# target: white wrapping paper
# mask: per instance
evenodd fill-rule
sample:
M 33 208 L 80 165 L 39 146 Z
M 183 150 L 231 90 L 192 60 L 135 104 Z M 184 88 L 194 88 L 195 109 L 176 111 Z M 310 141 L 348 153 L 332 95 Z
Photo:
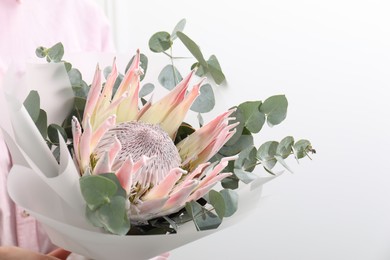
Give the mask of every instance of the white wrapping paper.
M 5 94 L 8 105 L 8 111 L 12 129 L 2 121 L 4 136 L 11 152 L 14 164 L 8 178 L 8 191 L 13 200 L 41 222 L 53 243 L 63 248 L 92 259 L 148 259 L 224 229 L 240 221 L 256 207 L 261 195 L 262 184 L 273 178 L 260 178 L 249 185 L 245 185 L 239 189 L 239 209 L 232 217 L 224 219 L 222 224 L 218 229 L 207 231 L 196 231 L 193 222 L 186 223 L 180 227 L 178 234 L 141 236 L 119 236 L 105 233 L 101 230 L 90 225 L 84 216 L 85 204 L 79 188 L 77 171 L 64 143 L 61 147 L 61 161 L 60 166 L 56 163 L 45 143 L 22 105 L 22 99 L 16 93 L 21 93 L 20 89 L 15 89 Z M 48 65 L 29 66 L 26 79 L 29 87 L 34 85 L 32 81 L 41 83 L 41 89 L 37 89 L 41 97 L 43 107 L 50 116 L 48 121 L 60 123 L 69 111 L 71 97 L 69 90 L 71 91 L 65 70 L 58 64 L 46 64 Z M 4 86 L 4 90 L 24 86 Z

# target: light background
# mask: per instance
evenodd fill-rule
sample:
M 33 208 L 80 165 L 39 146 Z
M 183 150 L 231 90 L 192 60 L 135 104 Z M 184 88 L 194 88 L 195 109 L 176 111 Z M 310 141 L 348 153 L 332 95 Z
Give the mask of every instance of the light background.
M 139 47 L 152 59 L 161 59 L 161 55 L 150 54 L 147 50 L 148 39 L 155 32 L 163 30 L 170 32 L 181 18 L 187 19 L 186 33 L 198 43 L 206 56 L 214 54 L 218 57 L 228 79 L 228 85 L 216 89 L 219 103 L 216 110 L 220 111 L 247 100 L 263 99 L 276 94 L 286 94 L 289 101 L 288 119 L 281 125 L 270 129 L 266 127 L 258 137 L 258 145 L 268 140 L 279 140 L 288 135 L 311 140 L 317 152 L 312 161 L 304 160 L 298 165 L 293 161 L 289 162 L 295 174 L 287 173 L 265 185 L 264 197 L 253 214 L 233 227 L 180 248 L 171 252 L 171 259 L 200 259 L 335 260 L 390 260 L 390 172 L 389 168 L 390 128 L 389 90 L 390 84 L 390 5 L 388 1 L 348 1 L 344 0 L 312 1 L 306 0 L 242 1 L 188 1 L 170 0 L 128 1 L 124 0 L 108 1 L 98 1 L 105 9 L 112 23 L 118 52 L 132 54 Z

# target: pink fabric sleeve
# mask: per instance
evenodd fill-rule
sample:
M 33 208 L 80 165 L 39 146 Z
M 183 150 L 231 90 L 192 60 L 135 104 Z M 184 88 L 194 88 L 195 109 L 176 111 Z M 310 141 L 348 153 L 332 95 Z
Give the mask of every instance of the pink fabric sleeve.
M 111 35 L 109 23 L 101 9 L 92 0 L 41 0 L 37 1 L 29 0 L 0 0 L 0 47 L 0 91 L 2 91 L 1 81 L 2 75 L 10 64 L 17 67 L 22 74 L 26 61 L 31 61 L 35 55 L 35 49 L 39 46 L 51 46 L 58 42 L 63 42 L 66 53 L 72 53 L 88 51 L 101 51 L 114 52 L 115 50 Z M 9 197 L 6 190 L 6 178 L 11 165 L 9 154 L 0 132 L 0 245 L 13 245 L 40 252 L 47 253 L 55 247 L 50 241 L 38 223 L 22 209 L 15 205 Z

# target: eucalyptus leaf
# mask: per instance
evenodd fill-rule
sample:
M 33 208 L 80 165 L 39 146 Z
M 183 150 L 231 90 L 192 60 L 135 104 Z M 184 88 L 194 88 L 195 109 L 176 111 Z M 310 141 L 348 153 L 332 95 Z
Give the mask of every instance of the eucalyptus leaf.
M 260 107 L 260 111 L 267 115 L 267 122 L 270 127 L 280 124 L 286 117 L 287 113 L 288 102 L 285 96 L 286 95 L 277 95 L 267 98 L 264 102 Z
M 181 19 L 174 28 L 171 34 L 171 39 L 172 41 L 176 39 L 177 37 L 176 33 L 178 32 L 182 32 L 184 30 L 186 23 L 186 19 Z
M 251 172 L 240 169 L 234 169 L 234 174 L 238 179 L 246 184 L 247 184 L 258 178 L 259 177 L 255 174 Z
M 225 203 L 224 198 L 220 193 L 214 190 L 210 190 L 208 194 L 210 203 L 214 208 L 219 218 L 222 219 L 225 215 L 226 211 L 226 207 Z
M 208 68 L 203 66 L 198 62 L 194 64 L 198 65 L 194 67 L 196 67 L 196 70 L 195 75 L 199 76 L 197 77 L 202 77 L 206 76 L 206 75 L 208 72 Z
M 214 229 L 218 227 L 222 222 L 222 221 L 218 216 L 207 210 L 202 207 L 199 203 L 192 201 L 191 202 L 187 202 L 185 207 L 187 212 L 191 215 L 195 224 L 196 228 L 200 231 Z
M 294 144 L 294 138 L 291 136 L 287 136 L 281 140 L 277 148 L 276 153 L 276 154 L 280 155 L 283 159 L 287 158 L 293 151 L 292 152 L 292 148 Z
M 158 77 L 158 80 L 161 85 L 165 88 L 169 90 L 172 90 L 178 83 L 182 81 L 183 78 L 182 77 L 179 71 L 175 67 L 170 64 L 168 65 L 167 65 L 163 68 Z
M 176 34 L 177 36 L 185 46 L 191 53 L 198 62 L 205 68 L 209 67 L 200 49 L 196 43 L 185 34 L 182 32 L 177 32 Z
M 59 144 L 59 133 L 65 141 L 66 143 L 67 139 L 67 135 L 64 129 L 60 126 L 56 124 L 50 124 L 47 131 L 49 140 L 54 144 Z
M 261 130 L 263 126 L 265 121 L 265 117 L 264 113 L 259 110 L 259 109 L 261 105 L 261 101 L 248 101 L 239 105 L 238 107 L 242 112 L 245 118 L 244 125 L 251 133 L 257 133 Z
M 126 235 L 130 228 L 130 222 L 127 217 L 126 204 L 125 198 L 120 196 L 114 196 L 110 201 L 110 202 L 105 204 L 98 208 L 96 213 L 98 218 L 103 225 L 106 230 L 114 234 L 119 235 Z
M 116 174 L 112 173 L 104 173 L 99 175 L 107 178 L 111 180 L 116 184 L 117 190 L 115 194 L 116 195 L 124 197 L 124 198 L 127 197 L 126 191 L 123 188 L 120 183 L 118 178 L 117 178 Z
M 300 159 L 306 156 L 311 149 L 311 145 L 310 141 L 309 141 L 305 139 L 302 139 L 298 141 L 293 145 L 294 154 L 296 158 L 296 159 Z
M 47 57 L 49 57 L 51 61 L 58 62 L 60 62 L 64 54 L 64 48 L 62 43 L 60 42 L 59 42 L 47 50 Z
M 154 84 L 150 83 L 145 83 L 147 84 L 143 85 L 139 92 L 139 98 L 142 98 L 148 95 L 153 92 L 155 88 Z
M 215 55 L 211 55 L 207 62 L 208 66 L 208 70 L 210 73 L 215 82 L 219 85 L 223 83 L 225 80 L 225 76 Z
M 191 107 L 191 110 L 195 112 L 201 113 L 205 113 L 209 112 L 214 108 L 215 104 L 215 98 L 213 90 L 210 84 L 205 84 L 201 86 L 200 91 L 200 95 L 196 98 Z
M 106 203 L 110 202 L 111 198 L 117 191 L 117 186 L 114 181 L 100 175 L 91 175 L 87 176 L 80 177 L 80 186 L 81 192 L 85 200 L 89 205 L 94 206 L 99 206 Z
M 47 49 L 45 47 L 39 46 L 41 47 L 36 48 L 35 53 L 37 57 L 41 58 L 45 58 L 47 54 Z
M 233 190 L 238 188 L 239 184 L 239 179 L 235 176 L 230 176 L 228 177 L 223 179 L 221 182 L 222 187 L 226 189 L 230 189 Z
M 220 191 L 225 203 L 225 213 L 224 217 L 229 217 L 231 216 L 237 211 L 238 207 L 238 201 L 239 197 L 238 193 L 230 189 L 224 189 Z
M 251 172 L 252 171 L 255 169 L 257 163 L 257 159 L 256 154 L 257 156 L 257 151 L 255 147 L 253 146 L 249 146 L 242 151 L 240 152 L 238 157 L 234 162 L 234 168 L 239 169 L 243 169 L 243 170 Z
M 278 142 L 274 141 L 268 141 L 260 146 L 258 150 L 257 155 L 258 159 L 260 160 L 262 164 L 266 169 L 271 170 L 275 165 L 277 161 L 275 158 L 276 152 L 278 146 Z
M 167 50 L 172 46 L 172 42 L 170 36 L 171 35 L 167 32 L 161 31 L 152 35 L 152 36 L 149 41 L 149 47 L 151 51 L 158 53 L 163 52 Z
M 47 115 L 45 111 L 41 109 L 40 110 L 39 117 L 35 123 L 39 131 L 44 139 L 46 139 L 47 135 Z
M 40 112 L 40 98 L 38 92 L 34 90 L 32 90 L 28 95 L 23 104 L 30 116 L 33 121 L 35 122 L 38 120 Z
M 241 135 L 237 142 L 232 145 L 228 146 L 226 145 L 222 147 L 219 151 L 219 153 L 225 156 L 232 156 L 237 154 L 246 148 L 252 146 L 253 144 L 253 136 L 251 135 Z

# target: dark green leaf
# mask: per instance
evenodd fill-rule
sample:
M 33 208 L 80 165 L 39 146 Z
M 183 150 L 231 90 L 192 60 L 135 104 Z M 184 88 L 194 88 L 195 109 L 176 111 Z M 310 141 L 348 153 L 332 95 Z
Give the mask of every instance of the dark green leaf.
M 99 206 L 105 203 L 110 202 L 111 198 L 117 191 L 117 186 L 114 181 L 100 175 L 91 175 L 87 176 L 80 177 L 80 186 L 82 194 L 85 200 L 89 205 L 94 206 Z
M 186 19 L 181 19 L 177 24 L 173 30 L 171 35 L 171 39 L 172 41 L 176 39 L 177 37 L 176 33 L 179 31 L 182 32 L 184 30 L 186 23 Z
M 207 62 L 208 64 L 208 70 L 210 73 L 215 82 L 219 85 L 225 81 L 225 76 L 223 73 L 219 63 L 215 55 L 212 55 Z
M 176 144 L 178 143 L 194 132 L 195 132 L 195 130 L 192 126 L 188 124 L 183 122 L 180 126 L 176 134 L 175 143 Z
M 239 184 L 239 179 L 235 176 L 229 176 L 221 181 L 222 187 L 226 189 L 231 189 L 233 190 L 238 188 Z
M 35 123 L 39 131 L 44 139 L 46 139 L 47 135 L 47 115 L 45 111 L 41 109 L 40 110 L 39 117 Z
M 286 95 L 277 95 L 269 98 L 264 101 L 260 108 L 260 111 L 267 115 L 267 121 L 268 125 L 272 127 L 272 126 L 280 124 L 286 117 L 287 113 L 288 102 L 285 96 Z
M 214 190 L 210 190 L 208 194 L 210 203 L 214 208 L 219 218 L 221 219 L 225 216 L 226 210 L 225 202 L 223 196 L 218 192 Z
M 149 41 L 149 47 L 151 51 L 159 53 L 167 50 L 172 46 L 172 42 L 170 38 L 170 34 L 167 32 L 165 32 L 161 31 L 163 32 L 158 32 L 153 35 L 152 36 Z
M 23 104 L 33 121 L 35 122 L 38 120 L 40 112 L 40 98 L 38 92 L 34 90 L 31 90 L 24 102 Z
M 196 98 L 191 107 L 191 110 L 200 113 L 205 113 L 209 112 L 214 108 L 215 104 L 215 99 L 213 90 L 210 84 L 204 84 L 200 89 L 200 95 Z
M 230 189 L 224 189 L 220 191 L 225 203 L 225 217 L 229 217 L 231 216 L 237 211 L 238 207 L 238 200 L 239 196 L 238 196 L 237 192 L 234 191 Z
M 196 43 L 186 35 L 185 34 L 181 32 L 176 32 L 177 36 L 182 42 L 185 46 L 191 53 L 200 64 L 201 65 L 206 68 L 208 67 L 208 65 L 200 49 Z
M 50 124 L 48 127 L 48 137 L 50 141 L 54 144 L 58 144 L 59 143 L 58 134 L 62 134 L 61 135 L 66 142 L 67 140 L 67 135 L 64 129 L 60 126 L 56 124 Z
M 161 85 L 165 88 L 169 90 L 171 90 L 183 79 L 179 71 L 173 66 L 169 64 L 170 65 L 165 66 L 158 76 L 158 80 Z
M 60 42 L 56 44 L 47 50 L 47 55 L 50 59 L 52 61 L 56 62 L 60 62 L 64 54 L 64 48 L 61 42 Z
M 223 146 L 219 151 L 219 153 L 225 156 L 232 156 L 237 154 L 246 148 L 252 146 L 253 144 L 253 137 L 250 135 L 241 135 L 240 137 L 235 144 L 228 146 Z

